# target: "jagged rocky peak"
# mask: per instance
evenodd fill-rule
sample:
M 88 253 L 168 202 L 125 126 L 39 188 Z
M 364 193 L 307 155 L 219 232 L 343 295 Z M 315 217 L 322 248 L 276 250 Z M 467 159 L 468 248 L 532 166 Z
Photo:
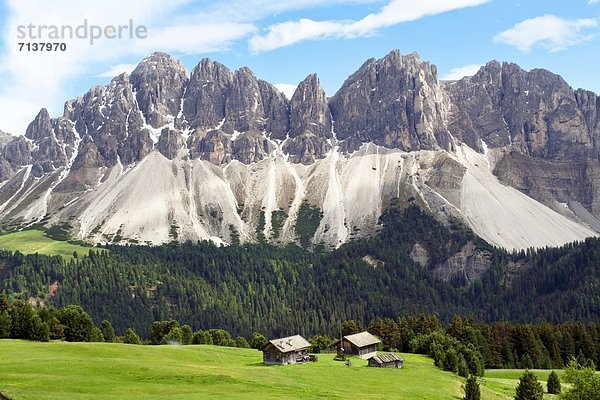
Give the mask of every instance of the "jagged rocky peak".
M 2 158 L 8 162 L 12 166 L 16 169 L 17 168 L 31 163 L 31 156 L 32 146 L 30 142 L 23 136 L 17 136 L 12 140 L 5 145 L 2 150 Z
M 234 72 L 231 88 L 228 94 L 225 111 L 226 115 L 225 125 L 238 132 L 247 132 L 264 133 L 268 136 L 279 139 L 285 138 L 289 126 L 288 117 L 288 105 L 284 95 L 271 84 L 257 78 L 249 68 L 244 67 Z
M 188 73 L 180 61 L 165 53 L 154 53 L 140 62 L 131 75 L 130 80 L 136 95 L 138 105 L 145 117 L 148 124 L 155 128 L 161 127 L 173 122 L 179 113 L 184 92 L 188 79 Z
M 208 59 L 203 59 L 193 70 L 185 94 L 183 108 L 183 117 L 186 123 L 193 129 L 208 130 L 215 128 L 225 119 L 225 106 L 229 91 L 233 78 L 233 74 L 228 68 L 221 64 Z
M 14 145 L 7 145 L 5 151 L 11 150 L 21 154 L 17 157 L 23 161 L 27 158 L 27 153 L 29 150 L 34 166 L 34 175 L 39 176 L 45 172 L 50 172 L 60 167 L 65 166 L 75 151 L 76 141 L 76 136 L 72 124 L 67 118 L 63 117 L 51 119 L 46 109 L 44 107 L 29 125 L 26 131 L 25 137 L 33 142 L 34 146 L 30 149 L 26 151 L 22 143 L 14 143 Z M 16 160 L 10 155 L 6 155 L 11 159 Z
M 311 74 L 299 84 L 290 101 L 290 137 L 294 137 L 309 132 L 317 136 L 331 137 L 331 116 L 326 95 L 320 84 L 319 77 L 315 74 Z
M 97 158 L 99 165 L 114 166 L 120 157 L 121 163 L 128 164 L 140 160 L 152 150 L 154 142 L 158 141 L 157 133 L 153 138 L 144 121 L 144 115 L 140 109 L 129 78 L 128 74 L 121 74 L 111 80 L 110 85 L 93 87 L 83 96 L 69 102 L 65 107 L 65 116 L 75 123 L 75 128 L 80 135 L 90 135 L 102 158 Z
M 1 149 L 9 142 L 14 139 L 14 136 L 11 134 L 0 130 L 0 149 Z
M 320 84 L 317 74 L 311 74 L 299 84 L 290 101 L 290 127 L 289 134 L 290 140 L 286 142 L 284 151 L 290 154 L 290 159 L 295 163 L 312 164 L 316 159 L 321 158 L 331 149 L 327 139 L 333 137 L 331 115 L 326 95 Z
M 277 139 L 281 140 L 285 139 L 290 126 L 289 106 L 289 102 L 283 93 L 278 90 L 275 86 L 263 80 L 258 80 L 260 94 L 264 110 L 264 129 L 269 137 L 273 139 Z
M 509 146 L 515 151 L 534 156 L 555 157 L 568 152 L 586 152 L 592 147 L 593 133 L 586 121 L 586 111 L 580 108 L 575 92 L 560 76 L 542 69 L 524 70 L 515 64 L 492 61 L 481 68 L 477 74 L 445 86 L 452 103 L 449 124 L 450 131 L 460 140 L 481 151 L 481 139 L 491 148 Z
M 37 115 L 33 121 L 27 127 L 25 136 L 30 139 L 36 141 L 51 136 L 53 131 L 52 127 L 52 123 L 48 111 L 44 108 L 42 108 Z
M 335 130 L 339 139 L 350 139 L 347 143 L 373 142 L 380 145 L 409 151 L 422 149 L 451 148 L 451 138 L 445 125 L 444 114 L 446 99 L 438 81 L 436 67 L 421 60 L 417 53 L 402 55 L 396 50 L 379 60 L 370 59 L 345 81 L 342 87 L 330 100 L 330 106 L 335 124 Z
M 234 130 L 241 132 L 253 131 L 254 132 L 261 132 L 264 130 L 265 116 L 258 80 L 249 68 L 243 67 L 234 72 L 232 84 L 226 104 L 226 123 L 231 126 Z
M 267 137 L 274 139 L 284 139 L 289 128 L 288 103 L 284 96 L 271 84 L 256 78 L 250 69 L 243 67 L 233 73 L 221 64 L 204 58 L 193 71 L 185 96 L 182 125 L 193 129 L 193 135 L 189 145 L 193 157 L 202 157 L 211 161 L 237 159 L 249 163 L 261 160 L 267 155 L 269 146 Z M 230 143 L 235 137 L 240 141 L 235 146 Z M 224 134 L 229 135 L 228 140 L 224 139 Z

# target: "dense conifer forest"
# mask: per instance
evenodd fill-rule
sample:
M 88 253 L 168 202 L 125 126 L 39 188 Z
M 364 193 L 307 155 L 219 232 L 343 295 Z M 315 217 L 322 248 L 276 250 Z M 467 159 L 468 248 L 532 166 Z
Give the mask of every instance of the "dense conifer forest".
M 600 316 L 599 276 L 600 240 L 592 239 L 555 249 L 509 253 L 490 246 L 459 224 L 442 225 L 414 205 L 405 209 L 391 208 L 381 218 L 382 229 L 378 236 L 353 241 L 335 250 L 294 246 L 277 247 L 269 244 L 236 244 L 226 247 L 218 247 L 211 243 L 173 243 L 161 246 L 125 246 L 113 245 L 93 248 L 88 255 L 79 254 L 71 262 L 59 257 L 0 252 L 0 290 L 11 300 L 20 299 L 59 308 L 73 304 L 81 305 L 98 325 L 103 320 L 110 320 L 119 335 L 131 327 L 144 336 L 153 321 L 175 319 L 195 330 L 221 328 L 236 336 L 248 337 L 255 331 L 271 337 L 299 333 L 309 337 L 316 334 L 336 336 L 341 321 L 355 320 L 366 326 L 378 319 L 432 313 L 445 324 L 458 315 L 482 322 L 508 321 L 523 323 L 544 321 L 552 323 L 597 321 Z M 485 254 L 491 265 L 481 276 L 469 278 L 459 271 L 446 280 L 437 279 L 432 271 L 467 244 L 472 243 Z M 410 255 L 417 241 L 429 255 L 426 264 L 415 262 Z

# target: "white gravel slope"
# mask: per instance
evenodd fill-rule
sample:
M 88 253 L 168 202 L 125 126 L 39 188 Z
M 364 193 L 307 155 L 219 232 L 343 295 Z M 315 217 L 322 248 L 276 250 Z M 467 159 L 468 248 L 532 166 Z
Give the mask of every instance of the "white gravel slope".
M 461 211 L 465 220 L 477 234 L 490 243 L 509 249 L 522 249 L 530 247 L 556 246 L 591 236 L 597 236 L 595 232 L 563 216 L 515 189 L 504 185 L 489 171 L 487 162 L 484 156 L 463 145 L 457 149 L 457 157 L 468 169 L 463 179 L 461 191 Z

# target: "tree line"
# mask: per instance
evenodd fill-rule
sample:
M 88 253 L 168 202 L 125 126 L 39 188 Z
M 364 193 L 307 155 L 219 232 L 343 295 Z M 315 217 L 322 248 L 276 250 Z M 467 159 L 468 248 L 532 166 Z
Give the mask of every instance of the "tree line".
M 428 354 L 433 358 L 437 366 L 463 376 L 483 374 L 484 369 L 506 368 L 539 369 L 564 368 L 573 358 L 582 366 L 600 365 L 600 324 L 595 322 L 586 323 L 574 322 L 560 324 L 540 323 L 523 324 L 506 322 L 478 323 L 471 319 L 456 316 L 449 324 L 444 324 L 434 315 L 421 314 L 417 316 L 402 316 L 395 318 L 375 318 L 365 327 L 359 320 L 345 320 L 338 326 L 339 336 L 330 336 L 325 333 L 314 334 L 308 337 L 314 352 L 335 351 L 334 346 L 339 337 L 367 330 L 382 340 L 379 350 Z M 266 343 L 268 337 L 256 330 L 249 336 L 234 335 L 216 325 L 206 329 L 194 329 L 187 324 L 181 324 L 175 320 L 157 320 L 149 324 L 141 333 L 145 340 L 141 339 L 137 330 L 131 327 L 127 328 L 121 337 L 116 334 L 111 322 L 104 320 L 97 325 L 80 305 L 69 305 L 61 308 L 36 306 L 22 300 L 10 301 L 4 293 L 0 293 L 0 338 L 28 339 L 41 341 L 58 340 L 92 342 L 121 342 L 135 344 L 203 344 L 247 348 L 259 348 Z
M 317 334 L 337 336 L 340 323 L 346 320 L 355 320 L 365 325 L 379 318 L 395 318 L 399 315 L 435 314 L 440 321 L 448 323 L 457 315 L 488 323 L 502 321 L 525 323 L 541 320 L 556 324 L 571 321 L 600 321 L 600 301 L 596 289 L 600 282 L 600 240 L 592 239 L 558 248 L 509 253 L 488 245 L 459 223 L 443 225 L 415 206 L 402 209 L 392 206 L 381 217 L 382 230 L 377 236 L 352 241 L 332 251 L 318 246 L 310 250 L 296 245 L 278 247 L 267 244 L 234 244 L 228 247 L 218 247 L 209 242 L 175 242 L 161 246 L 113 245 L 94 248 L 88 254 L 69 261 L 57 256 L 27 255 L 0 250 L 0 290 L 13 300 L 40 302 L 58 309 L 74 304 L 82 306 L 98 326 L 105 320 L 111 321 L 117 333 L 122 336 L 128 328 L 144 333 L 153 321 L 176 320 L 188 325 L 195 331 L 221 327 L 236 336 L 250 337 L 254 331 L 277 337 L 298 333 L 308 337 Z M 469 278 L 457 270 L 446 280 L 439 279 L 434 271 L 468 244 L 472 244 L 484 254 L 490 265 L 481 275 Z M 501 348 L 493 351 L 495 365 L 523 364 L 523 360 Z M 529 354 L 533 365 L 557 361 L 555 352 L 547 356 L 542 348 Z M 416 262 L 410 254 L 417 243 L 427 252 L 426 264 Z M 513 337 L 502 332 L 502 322 L 498 322 L 495 334 L 510 344 Z M 57 290 L 48 290 L 52 284 Z

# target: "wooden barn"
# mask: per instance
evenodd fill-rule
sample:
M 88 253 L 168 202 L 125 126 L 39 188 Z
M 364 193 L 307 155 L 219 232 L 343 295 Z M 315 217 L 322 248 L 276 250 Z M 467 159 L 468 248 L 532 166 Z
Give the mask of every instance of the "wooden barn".
M 362 358 L 367 359 L 376 354 L 376 348 L 377 344 L 382 342 L 379 338 L 366 331 L 360 333 L 344 336 L 341 342 L 341 346 L 345 355 L 357 355 Z
M 404 362 L 403 358 L 397 355 L 390 353 L 385 354 L 377 355 L 368 358 L 368 366 L 372 367 L 395 368 L 402 368 Z
M 267 365 L 279 364 L 283 365 L 308 362 L 311 360 L 308 354 L 308 348 L 312 345 L 300 335 L 298 335 L 271 340 L 260 349 L 263 353 L 263 363 Z

